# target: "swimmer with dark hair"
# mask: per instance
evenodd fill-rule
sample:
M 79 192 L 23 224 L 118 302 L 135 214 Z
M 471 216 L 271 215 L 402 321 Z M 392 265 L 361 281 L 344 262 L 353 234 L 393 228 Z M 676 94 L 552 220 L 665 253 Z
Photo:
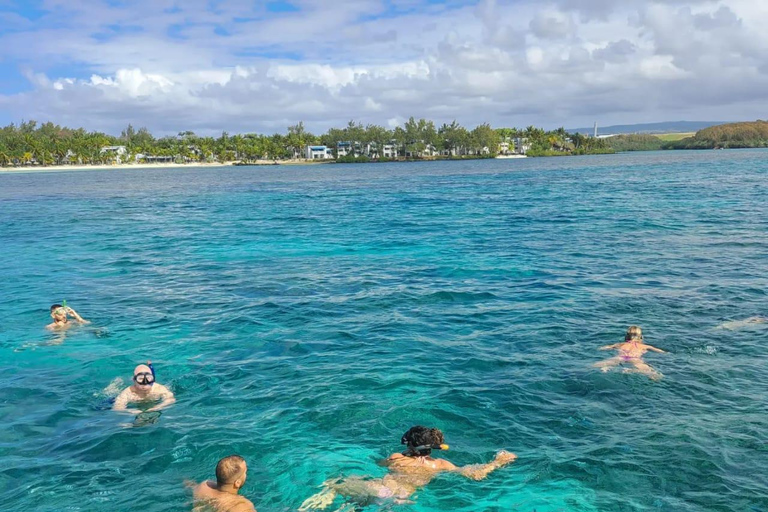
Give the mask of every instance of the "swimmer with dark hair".
M 116 398 L 112 408 L 117 411 L 126 411 L 135 414 L 140 414 L 143 412 L 149 412 L 158 411 L 175 403 L 174 393 L 165 386 L 155 382 L 155 372 L 151 362 L 148 361 L 147 365 L 139 365 L 134 369 L 133 376 L 133 384 L 121 392 Z M 129 409 L 128 405 L 132 403 L 151 402 L 154 401 L 160 401 L 160 403 L 144 411 L 136 409 Z
M 305 511 L 327 508 L 339 494 L 353 501 L 364 505 L 378 501 L 390 500 L 396 503 L 407 503 L 409 498 L 420 488 L 428 484 L 439 474 L 445 472 L 452 472 L 474 480 L 481 480 L 494 471 L 515 461 L 517 455 L 503 450 L 499 451 L 492 462 L 458 467 L 447 460 L 430 456 L 433 450 L 448 450 L 443 434 L 439 429 L 420 426 L 414 426 L 402 436 L 401 441 L 406 447 L 405 452 L 392 454 L 380 464 L 389 468 L 389 474 L 379 479 L 367 479 L 363 477 L 351 477 L 346 479 L 325 481 L 321 492 L 307 499 L 298 510 Z
M 79 324 L 89 324 L 90 322 L 84 319 L 73 309 L 67 306 L 65 300 L 62 304 L 55 304 L 50 307 L 50 316 L 54 319 L 53 323 L 47 325 L 45 329 L 58 331 L 68 329 L 76 323 Z M 76 322 L 69 322 L 70 315 Z
M 604 372 L 608 372 L 612 368 L 624 364 L 631 364 L 633 368 L 628 368 L 623 371 L 626 373 L 640 373 L 647 376 L 653 380 L 661 380 L 662 374 L 643 361 L 642 357 L 648 350 L 659 353 L 668 353 L 665 351 L 644 343 L 641 327 L 635 326 L 630 326 L 626 333 L 624 342 L 600 347 L 599 350 L 606 350 L 615 349 L 620 353 L 616 356 L 596 363 L 592 366 L 599 368 Z
M 209 480 L 194 486 L 193 495 L 194 505 L 193 512 L 255 512 L 255 508 L 251 501 L 237 494 L 247 480 L 247 465 L 244 459 L 238 455 L 231 455 L 220 460 L 216 467 L 216 481 Z

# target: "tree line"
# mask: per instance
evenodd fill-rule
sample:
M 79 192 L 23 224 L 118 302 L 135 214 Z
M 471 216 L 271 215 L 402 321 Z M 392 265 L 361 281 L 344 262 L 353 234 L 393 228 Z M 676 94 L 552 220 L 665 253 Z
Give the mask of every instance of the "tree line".
M 382 159 L 381 148 L 390 144 L 394 149 L 393 158 L 421 158 L 439 155 L 454 157 L 494 157 L 501 151 L 516 152 L 515 142 L 524 144 L 529 156 L 541 156 L 613 152 L 603 140 L 565 132 L 564 128 L 548 131 L 531 126 L 524 129 L 510 128 L 493 128 L 486 123 L 469 130 L 455 121 L 437 126 L 433 121 L 411 117 L 407 122 L 392 129 L 377 125 L 350 121 L 345 128 L 332 128 L 319 135 L 309 133 L 301 122 L 289 127 L 286 133 L 269 135 L 251 133 L 231 135 L 225 131 L 218 137 L 199 136 L 191 131 L 183 131 L 173 136 L 155 137 L 145 128 L 136 129 L 130 124 L 118 136 L 77 128 L 64 127 L 48 122 L 39 125 L 35 120 L 0 127 L 0 166 L 34 165 L 99 164 L 112 163 L 119 157 L 121 162 L 154 160 L 182 162 L 251 162 L 262 159 L 303 158 L 306 145 L 324 145 L 335 150 L 339 142 L 354 142 L 359 147 L 378 148 L 376 157 Z M 125 147 L 124 153 L 119 155 L 106 147 Z

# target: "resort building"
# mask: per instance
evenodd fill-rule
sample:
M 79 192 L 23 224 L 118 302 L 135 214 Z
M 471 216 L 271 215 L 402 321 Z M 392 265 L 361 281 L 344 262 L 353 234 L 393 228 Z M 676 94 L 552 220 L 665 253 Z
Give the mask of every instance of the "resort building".
M 411 158 L 417 157 L 420 158 L 427 157 L 438 156 L 440 153 L 434 145 L 424 143 L 424 141 L 419 141 L 410 144 L 413 149 L 405 151 L 405 156 Z
M 393 143 L 386 144 L 382 145 L 380 150 L 378 143 L 372 142 L 365 145 L 363 152 L 364 155 L 372 159 L 384 158 L 391 159 L 395 158 L 397 155 L 397 146 Z
M 107 146 L 100 149 L 100 155 L 106 155 L 106 157 L 110 158 L 117 163 L 121 163 L 122 158 L 127 154 L 127 150 L 125 146 Z
M 384 158 L 395 158 L 397 155 L 397 149 L 396 145 L 392 144 L 387 144 L 382 146 L 382 150 L 381 155 Z
M 332 159 L 333 155 L 331 149 L 326 146 L 322 145 L 310 145 L 305 147 L 305 155 L 306 159 L 310 160 L 323 159 Z
M 525 155 L 531 147 L 531 145 L 526 137 L 518 137 L 513 139 L 514 143 L 515 153 Z

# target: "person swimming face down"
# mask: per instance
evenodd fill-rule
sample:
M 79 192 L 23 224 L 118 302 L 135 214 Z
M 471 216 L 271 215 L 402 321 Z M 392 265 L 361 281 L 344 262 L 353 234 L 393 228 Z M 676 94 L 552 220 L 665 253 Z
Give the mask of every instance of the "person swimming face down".
M 405 433 L 401 438 L 401 444 L 407 445 L 407 451 L 402 454 L 406 456 L 421 456 L 423 457 L 430 456 L 433 449 L 444 450 L 448 450 L 448 445 L 444 443 L 444 435 L 439 429 L 420 426 L 414 426 Z
M 432 450 L 446 450 L 450 447 L 444 443 L 444 435 L 439 429 L 420 426 L 411 427 L 401 438 L 401 444 L 408 446 L 404 453 L 394 453 L 379 464 L 388 468 L 388 473 L 379 479 L 353 475 L 342 479 L 331 479 L 324 482 L 322 490 L 304 501 L 299 508 L 300 512 L 326 509 L 340 495 L 364 506 L 378 500 L 391 500 L 395 503 L 407 503 L 413 494 L 420 488 L 428 484 L 441 472 L 453 472 L 473 480 L 482 480 L 490 473 L 513 462 L 518 457 L 514 454 L 502 449 L 491 462 L 484 464 L 475 464 L 459 467 L 444 459 L 430 457 Z

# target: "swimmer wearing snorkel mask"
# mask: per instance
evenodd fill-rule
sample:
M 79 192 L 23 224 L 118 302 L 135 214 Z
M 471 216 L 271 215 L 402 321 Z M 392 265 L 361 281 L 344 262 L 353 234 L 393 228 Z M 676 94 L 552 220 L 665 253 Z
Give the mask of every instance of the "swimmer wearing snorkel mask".
M 65 300 L 60 304 L 55 304 L 50 307 L 50 314 L 54 321 L 46 326 L 46 329 L 51 330 L 65 330 L 70 328 L 74 323 L 69 321 L 68 317 L 71 316 L 77 324 L 89 324 L 90 322 L 84 319 L 73 309 L 67 306 Z
M 155 372 L 150 361 L 145 365 L 139 365 L 134 369 L 133 376 L 133 385 L 127 388 L 120 393 L 115 400 L 112 409 L 118 411 L 126 411 L 135 414 L 140 414 L 143 412 L 149 412 L 158 411 L 175 403 L 175 399 L 174 395 L 167 387 L 155 382 Z M 160 400 L 160 403 L 144 411 L 137 409 L 129 409 L 128 405 L 132 403 L 138 403 L 155 402 Z
M 614 349 L 618 351 L 618 355 L 613 357 L 593 364 L 593 367 L 600 368 L 602 372 L 608 372 L 610 369 L 623 364 L 631 364 L 633 368 L 625 368 L 624 373 L 639 373 L 647 376 L 653 380 L 658 380 L 662 378 L 662 374 L 646 363 L 642 358 L 645 353 L 649 351 L 660 353 L 667 353 L 666 351 L 644 343 L 641 327 L 635 326 L 630 326 L 625 335 L 625 339 L 623 343 L 617 343 L 600 347 L 599 350 L 609 350 Z
M 367 479 L 363 477 L 351 477 L 346 479 L 325 481 L 321 492 L 305 500 L 299 510 L 304 511 L 327 508 L 338 494 L 358 503 L 367 504 L 382 500 L 391 500 L 397 503 L 407 503 L 409 498 L 421 487 L 426 485 L 441 472 L 452 472 L 474 480 L 482 480 L 493 471 L 511 463 L 518 457 L 514 454 L 502 449 L 490 463 L 470 465 L 459 467 L 444 459 L 431 457 L 433 450 L 448 450 L 443 434 L 439 429 L 415 425 L 402 436 L 401 443 L 406 445 L 406 451 L 388 456 L 381 464 L 389 468 L 389 474 L 380 479 Z

